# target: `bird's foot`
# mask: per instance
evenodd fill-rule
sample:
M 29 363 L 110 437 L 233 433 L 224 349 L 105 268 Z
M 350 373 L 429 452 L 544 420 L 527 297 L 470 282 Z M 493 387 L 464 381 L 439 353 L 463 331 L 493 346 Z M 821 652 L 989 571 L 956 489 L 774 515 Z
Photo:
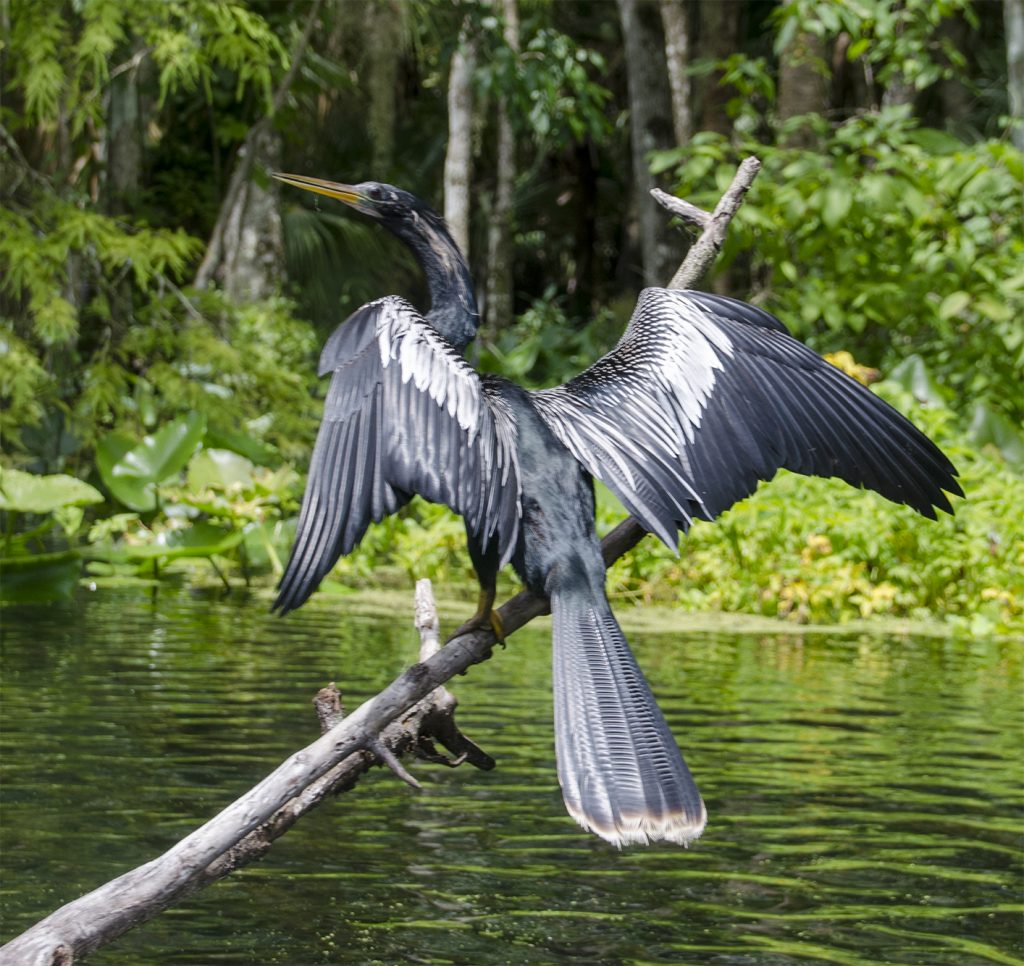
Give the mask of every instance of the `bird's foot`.
M 482 630 L 490 629 L 501 646 L 505 648 L 506 644 L 504 629 L 499 615 L 493 608 L 494 594 L 482 591 L 480 597 L 480 606 L 475 614 L 455 631 L 448 639 L 449 642 L 463 635 Z

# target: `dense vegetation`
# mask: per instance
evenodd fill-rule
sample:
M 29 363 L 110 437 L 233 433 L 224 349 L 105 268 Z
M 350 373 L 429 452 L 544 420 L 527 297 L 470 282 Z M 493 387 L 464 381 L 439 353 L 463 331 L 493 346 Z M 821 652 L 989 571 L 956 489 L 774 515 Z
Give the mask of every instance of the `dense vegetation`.
M 979 634 L 1024 626 L 1024 390 L 1024 240 L 1020 204 L 1024 162 L 1008 101 L 1001 5 L 945 0 L 717 4 L 687 0 L 552 3 L 314 2 L 91 0 L 77 4 L 8 0 L 2 22 L 0 133 L 0 407 L 3 595 L 13 601 L 71 591 L 82 577 L 91 582 L 214 573 L 225 582 L 271 578 L 282 569 L 318 414 L 315 354 L 326 333 L 361 301 L 390 291 L 423 297 L 411 257 L 384 232 L 332 207 L 277 191 L 267 169 L 397 182 L 438 203 L 454 156 L 456 63 L 469 63 L 470 123 L 464 128 L 470 259 L 489 308 L 474 361 L 533 385 L 564 380 L 616 340 L 644 278 L 666 280 L 686 237 L 644 209 L 651 179 L 699 203 L 713 204 L 741 156 L 755 152 L 765 163 L 709 284 L 772 309 L 802 338 L 858 373 L 881 373 L 876 388 L 929 432 L 957 462 L 968 495 L 954 517 L 932 522 L 839 484 L 784 475 L 713 525 L 696 525 L 676 558 L 649 541 L 611 571 L 611 590 L 627 597 L 809 621 L 880 615 L 939 618 Z M 393 573 L 469 578 L 461 527 L 447 512 L 418 502 L 372 532 L 334 576 L 343 585 L 383 582 Z M 601 494 L 602 527 L 622 512 Z M 682 25 L 689 47 L 668 43 Z

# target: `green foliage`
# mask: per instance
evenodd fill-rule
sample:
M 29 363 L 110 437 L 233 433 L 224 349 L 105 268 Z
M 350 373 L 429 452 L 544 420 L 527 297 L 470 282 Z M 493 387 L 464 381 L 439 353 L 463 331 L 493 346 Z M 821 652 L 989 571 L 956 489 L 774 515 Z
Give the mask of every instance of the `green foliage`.
M 957 628 L 979 633 L 1020 631 L 1024 626 L 1024 542 L 1024 482 L 999 459 L 977 452 L 940 427 L 952 414 L 915 408 L 912 417 L 940 442 L 957 464 L 967 499 L 955 501 L 956 516 L 930 521 L 870 493 L 852 491 L 846 484 L 783 473 L 713 524 L 697 523 L 682 542 L 679 558 L 652 540 L 610 569 L 609 591 L 629 598 L 670 602 L 684 609 L 757 613 L 802 622 L 833 622 L 875 616 L 944 620 Z M 600 521 L 606 528 L 622 517 L 610 498 L 602 500 Z
M 851 60 L 862 59 L 877 74 L 877 78 L 885 87 L 897 79 L 917 90 L 921 90 L 963 68 L 966 62 L 965 54 L 935 29 L 944 21 L 961 15 L 976 27 L 977 19 L 968 0 L 907 0 L 898 4 L 887 0 L 859 0 L 837 3 L 832 0 L 787 0 L 776 8 L 772 16 L 777 32 L 774 39 L 774 50 L 778 55 L 791 44 L 799 29 L 827 39 L 843 34 L 850 39 L 846 57 Z
M 247 4 L 232 0 L 143 0 L 130 4 L 115 0 L 89 0 L 68 6 L 24 0 L 10 0 L 8 16 L 11 25 L 6 60 L 10 85 L 24 92 L 25 110 L 23 123 L 55 127 L 62 111 L 72 118 L 72 133 L 77 137 L 90 123 L 102 127 L 103 94 L 112 77 L 111 61 L 120 53 L 127 60 L 132 45 L 152 58 L 158 71 L 161 102 L 172 92 L 202 89 L 209 100 L 216 72 L 226 72 L 234 78 L 236 99 L 252 87 L 262 95 L 266 108 L 270 107 L 272 79 L 276 72 L 287 67 L 287 54 L 271 24 Z
M 112 433 L 97 441 L 97 467 L 107 488 L 120 502 L 134 510 L 145 512 L 155 509 L 159 502 L 159 486 L 178 474 L 186 465 L 202 440 L 205 430 L 205 419 L 197 414 L 190 414 L 165 425 L 155 434 L 146 436 L 137 444 L 122 433 Z
M 285 510 L 295 509 L 297 476 L 290 466 L 275 470 L 257 466 L 244 455 L 212 444 L 224 441 L 225 436 L 207 430 L 204 418 L 194 415 L 172 421 L 137 442 L 117 432 L 101 439 L 97 448 L 98 466 L 105 484 L 117 500 L 137 513 L 121 513 L 96 522 L 90 530 L 91 554 L 109 562 L 225 556 L 243 543 L 248 532 L 281 519 Z M 268 564 L 276 573 L 282 570 L 273 545 L 268 550 Z M 244 554 L 236 562 L 249 572 Z M 251 443 L 242 437 L 243 447 L 254 453 Z
M 215 569 L 222 577 L 279 574 L 291 540 L 301 481 L 291 466 L 307 459 L 318 415 L 312 359 L 320 340 L 299 313 L 331 328 L 356 304 L 391 290 L 414 296 L 422 282 L 404 249 L 372 223 L 286 203 L 282 212 L 291 300 L 240 303 L 188 287 L 230 173 L 232 153 L 256 119 L 265 115 L 308 7 L 232 0 L 87 0 L 65 5 L 9 0 L 3 26 L 5 100 L 0 109 L 0 422 L 5 464 L 78 477 L 3 476 L 4 588 L 25 595 L 72 592 L 83 560 L 95 580 Z M 733 95 L 734 141 L 699 134 L 686 149 L 654 158 L 694 202 L 714 203 L 742 153 L 756 152 L 766 167 L 733 226 L 726 253 L 736 295 L 755 296 L 821 349 L 847 348 L 890 376 L 884 389 L 920 422 L 957 456 L 969 492 L 955 519 L 933 523 L 838 484 L 783 475 L 714 525 L 696 525 L 677 559 L 649 540 L 613 571 L 610 587 L 619 595 L 819 621 L 871 614 L 940 615 L 975 631 L 1020 626 L 1020 469 L 1022 465 L 1024 254 L 1020 217 L 1021 155 L 999 140 L 970 144 L 921 126 L 905 108 L 878 110 L 881 92 L 903 86 L 922 93 L 939 78 L 963 78 L 970 62 L 937 27 L 961 13 L 973 25 L 978 10 L 962 0 L 790 0 L 766 15 L 777 57 L 802 29 L 831 40 L 845 33 L 865 91 L 855 112 L 797 119 L 821 138 L 814 151 L 763 146 L 772 132 L 777 65 L 764 43 L 693 71 L 718 71 Z M 629 152 L 621 117 L 625 80 L 614 18 L 591 18 L 580 5 L 523 5 L 519 53 L 507 46 L 493 5 L 453 8 L 428 2 L 402 9 L 401 43 L 366 54 L 347 5 L 326 5 L 288 102 L 274 120 L 284 143 L 283 166 L 347 180 L 386 178 L 436 200 L 445 136 L 443 85 L 454 37 L 467 12 L 478 20 L 476 187 L 486 198 L 493 109 L 500 96 L 517 136 L 516 320 L 479 349 L 482 366 L 532 385 L 563 382 L 615 342 L 636 295 L 623 230 Z M 417 501 L 369 532 L 358 553 L 338 563 L 333 576 L 349 586 L 427 574 L 443 580 L 472 580 L 461 523 L 441 508 Z M 138 198 L 120 198 L 113 189 L 111 109 L 129 81 L 136 87 L 143 142 Z M 470 249 L 477 277 L 487 211 L 482 203 Z M 103 504 L 64 499 L 96 492 L 93 482 L 110 494 Z M 385 171 L 376 147 L 392 139 L 398 148 Z M 601 495 L 602 526 L 620 513 Z
M 0 468 L 0 511 L 45 514 L 67 507 L 78 507 L 103 502 L 103 496 L 93 487 L 85 482 L 64 474 L 40 476 L 9 468 Z
M 44 347 L 59 346 L 73 341 L 79 334 L 79 315 L 74 305 L 62 294 L 69 282 L 69 270 L 87 271 L 102 289 L 89 308 L 90 314 L 103 316 L 116 287 L 109 279 L 122 278 L 129 272 L 143 290 L 165 274 L 177 275 L 200 250 L 199 242 L 178 231 L 127 228 L 113 219 L 62 200 L 43 189 L 28 193 L 28 208 L 13 207 L 0 209 L 0 290 L 27 307 L 28 332 L 22 334 L 35 338 Z
M 540 146 L 557 148 L 575 141 L 582 142 L 589 137 L 598 140 L 606 138 L 611 129 L 606 109 L 612 93 L 596 79 L 607 71 L 607 66 L 600 52 L 579 46 L 571 37 L 550 27 L 541 27 L 527 39 L 521 52 L 514 51 L 505 44 L 496 18 L 486 17 L 483 22 L 491 48 L 478 71 L 478 84 L 482 94 L 499 94 L 510 103 L 510 116 L 520 129 L 520 134 L 532 136 Z
M 192 411 L 208 416 L 212 430 L 230 434 L 241 427 L 257 448 L 291 455 L 306 452 L 315 425 L 306 372 L 314 344 L 310 328 L 294 318 L 291 304 L 279 299 L 248 305 L 231 304 L 220 292 L 183 292 L 177 287 L 193 267 L 204 246 L 180 228 L 164 228 L 109 213 L 118 200 L 99 197 L 105 113 L 113 79 L 151 59 L 158 69 L 160 99 L 202 88 L 211 99 L 214 85 L 230 77 L 235 98 L 257 89 L 268 105 L 272 77 L 287 66 L 284 48 L 270 23 L 246 3 L 205 0 L 127 5 L 119 0 L 92 0 L 69 9 L 14 0 L 4 70 L 25 111 L 0 110 L 6 177 L 0 188 L 0 318 L 0 429 L 6 454 L 26 464 L 42 459 L 44 467 L 88 473 L 95 439 L 111 430 L 136 434 Z M 31 166 L 12 137 L 30 125 L 41 146 L 39 166 Z M 74 443 L 55 454 L 46 442 L 51 426 Z M 138 492 L 133 503 L 149 509 L 151 497 Z
M 18 434 L 23 427 L 38 425 L 44 416 L 43 398 L 50 378 L 39 358 L 29 345 L 15 334 L 13 324 L 10 320 L 0 319 L 0 439 L 9 439 Z
M 762 288 L 754 297 L 781 317 L 796 334 L 825 351 L 856 338 L 861 359 L 886 370 L 911 353 L 919 353 L 936 379 L 951 389 L 958 409 L 976 399 L 1015 422 L 1024 418 L 1024 399 L 1018 387 L 1024 361 L 1024 235 L 1020 218 L 1020 186 L 1024 181 L 1024 157 L 1007 144 L 993 141 L 969 146 L 948 135 L 919 127 L 901 107 L 851 118 L 830 132 L 819 149 L 806 150 L 745 144 L 737 150 L 716 135 L 697 136 L 687 149 L 658 157 L 658 168 L 677 167 L 679 193 L 697 202 L 717 198 L 741 155 L 755 150 L 765 166 L 731 228 L 725 261 L 747 252 Z
M 542 298 L 538 299 L 510 326 L 502 330 L 495 339 L 482 348 L 479 366 L 483 371 L 495 372 L 529 386 L 546 386 L 563 382 L 584 369 L 610 348 L 621 332 L 621 325 L 612 312 L 607 310 L 597 312 L 591 322 L 582 328 L 573 324 L 566 314 L 563 298 L 559 297 L 553 288 L 549 288 Z

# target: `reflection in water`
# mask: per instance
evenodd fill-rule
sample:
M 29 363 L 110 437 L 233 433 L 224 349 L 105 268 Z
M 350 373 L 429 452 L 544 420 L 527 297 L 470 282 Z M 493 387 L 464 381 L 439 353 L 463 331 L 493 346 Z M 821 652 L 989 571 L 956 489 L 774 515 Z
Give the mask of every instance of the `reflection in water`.
M 1020 963 L 1021 654 L 1015 644 L 916 639 L 632 634 L 633 642 L 708 804 L 710 824 L 702 840 L 688 851 L 669 845 L 619 852 L 577 829 L 561 807 L 552 759 L 548 633 L 542 628 L 517 634 L 508 649 L 455 683 L 462 727 L 500 762 L 494 773 L 413 765 L 425 788 L 419 795 L 381 772 L 311 816 L 276 845 L 268 858 L 128 935 L 90 960 L 97 963 L 542 963 L 555 961 L 737 964 Z M 1 938 L 13 936 L 49 910 L 166 848 L 316 735 L 309 699 L 326 681 L 337 680 L 350 708 L 391 679 L 416 654 L 411 619 L 358 613 L 359 600 L 325 597 L 283 620 L 268 616 L 263 599 L 227 601 L 163 592 L 158 599 L 108 591 L 71 605 L 7 609 L 3 622 Z

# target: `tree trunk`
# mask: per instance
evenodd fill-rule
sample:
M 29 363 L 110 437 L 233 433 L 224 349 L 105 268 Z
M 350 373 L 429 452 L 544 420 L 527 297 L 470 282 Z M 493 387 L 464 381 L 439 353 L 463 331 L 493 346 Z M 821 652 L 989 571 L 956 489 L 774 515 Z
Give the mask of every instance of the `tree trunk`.
M 903 73 L 897 71 L 890 77 L 881 99 L 882 109 L 903 105 L 912 105 L 915 97 L 915 90 L 907 81 Z
M 246 180 L 228 215 L 224 230 L 224 257 L 217 275 L 224 289 L 232 299 L 255 300 L 266 298 L 279 289 L 283 276 L 283 236 L 280 212 L 278 183 L 268 178 L 265 186 L 255 179 Z M 280 168 L 281 137 L 268 126 L 262 129 L 250 148 L 256 154 L 252 162 L 264 172 Z
M 513 282 L 513 192 L 516 174 L 514 139 L 506 97 L 500 97 L 498 109 L 497 166 L 494 202 L 488 236 L 487 279 L 484 306 L 484 321 L 492 333 L 511 323 L 513 310 L 512 286 Z M 504 21 L 503 32 L 505 44 L 515 53 L 519 51 L 519 28 L 517 0 L 501 0 L 501 11 Z
M 687 71 L 690 64 L 689 10 L 683 0 L 661 0 L 661 15 L 665 37 L 665 51 L 670 88 L 675 141 L 680 146 L 688 143 L 692 135 L 693 120 L 692 116 L 690 76 Z
M 574 238 L 575 262 L 575 272 L 569 283 L 568 292 L 573 315 L 584 325 L 593 317 L 595 297 L 595 267 L 597 244 L 598 185 L 593 146 L 589 140 L 573 145 L 571 167 L 578 187 Z
M 476 45 L 472 37 L 470 20 L 467 15 L 451 62 L 448 91 L 449 136 L 444 169 L 444 216 L 454 240 L 467 259 L 469 255 L 471 170 L 472 164 L 472 80 L 476 62 Z
M 223 275 L 223 264 L 233 258 L 226 250 L 230 223 L 234 221 L 241 225 L 241 214 L 246 208 L 245 199 L 251 178 L 254 161 L 260 157 L 272 159 L 280 148 L 271 129 L 272 119 L 283 105 L 298 72 L 299 67 L 317 23 L 322 0 L 314 0 L 308 10 L 303 32 L 298 39 L 292 52 L 290 66 L 274 93 L 269 115 L 257 122 L 249 131 L 241 147 L 204 257 L 198 269 L 193 283 L 196 288 L 204 289 L 216 275 Z M 270 224 L 266 217 L 260 218 L 254 210 L 251 223 Z M 257 202 L 256 208 L 266 208 L 265 204 Z M 275 195 L 269 197 L 276 208 Z M 233 237 L 239 237 L 237 231 Z
M 372 175 L 379 180 L 389 180 L 393 162 L 399 62 L 403 47 L 405 5 L 392 0 L 373 0 L 365 7 L 364 36 L 373 38 L 373 42 L 364 47 L 369 98 L 367 123 L 372 145 Z
M 1004 0 L 1004 15 L 1005 25 L 1009 104 L 1013 127 L 1011 134 L 1012 141 L 1018 149 L 1024 151 L 1024 0 Z
M 673 256 L 667 241 L 667 224 L 650 195 L 654 180 L 649 168 L 648 156 L 651 151 L 673 147 L 673 119 L 668 87 L 664 40 L 661 30 L 659 6 L 652 0 L 618 0 L 618 5 L 626 58 L 634 193 L 638 217 L 645 285 L 658 285 L 669 273 Z
M 793 40 L 781 54 L 778 75 L 777 119 L 780 125 L 794 117 L 824 113 L 828 107 L 829 84 L 826 72 L 824 39 L 805 31 L 798 31 Z M 785 136 L 785 144 L 792 147 L 809 148 L 814 146 L 816 140 L 813 130 L 805 124 Z
M 104 208 L 111 213 L 123 213 L 134 209 L 140 187 L 143 156 L 144 133 L 139 88 L 139 75 L 142 64 L 133 57 L 126 70 L 111 79 L 107 101 L 106 152 L 106 181 L 104 187 Z M 142 48 L 140 41 L 136 46 L 136 57 Z
M 699 10 L 699 47 L 702 57 L 722 61 L 738 50 L 740 3 L 729 0 L 701 0 Z M 729 89 L 721 84 L 722 72 L 717 70 L 706 76 L 701 86 L 700 128 L 705 131 L 713 131 L 729 137 L 732 131 L 732 122 L 726 108 L 730 95 Z
M 972 115 L 973 96 L 968 77 L 969 68 L 962 71 L 958 70 L 938 83 L 939 117 L 932 122 L 935 126 L 944 127 L 966 140 L 973 140 L 971 134 L 976 120 Z M 937 28 L 941 42 L 950 44 L 954 49 L 964 52 L 970 51 L 973 38 L 968 23 L 962 14 L 955 14 L 942 20 Z

